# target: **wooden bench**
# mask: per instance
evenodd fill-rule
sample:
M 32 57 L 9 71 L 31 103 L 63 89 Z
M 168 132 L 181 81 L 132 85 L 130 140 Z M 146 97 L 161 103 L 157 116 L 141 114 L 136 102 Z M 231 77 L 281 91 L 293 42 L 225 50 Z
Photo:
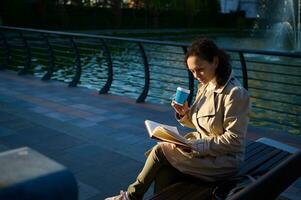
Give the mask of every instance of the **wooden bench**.
M 266 138 L 265 138 L 255 141 L 247 141 L 246 148 L 246 153 L 245 160 L 237 176 L 230 180 L 214 183 L 205 183 L 200 181 L 194 180 L 176 183 L 170 186 L 159 193 L 153 196 L 148 200 L 163 200 L 170 199 L 174 200 L 183 199 L 187 199 L 191 200 L 196 199 L 216 199 L 247 200 L 264 199 L 266 200 L 271 199 L 275 199 L 301 175 L 301 151 L 299 150 Z M 228 194 L 238 183 L 237 181 L 238 177 L 247 177 L 244 175 L 249 175 L 255 179 L 233 195 L 227 198 L 226 196 L 220 195 L 216 198 L 212 194 L 214 190 L 218 193 L 222 191 L 223 194 Z

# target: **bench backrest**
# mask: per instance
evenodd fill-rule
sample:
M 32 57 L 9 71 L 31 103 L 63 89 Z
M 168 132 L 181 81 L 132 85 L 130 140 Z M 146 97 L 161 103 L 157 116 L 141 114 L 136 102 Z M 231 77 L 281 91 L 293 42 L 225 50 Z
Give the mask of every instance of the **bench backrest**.
M 280 195 L 282 191 L 283 191 L 292 183 L 299 177 L 301 176 L 301 151 L 298 151 L 282 160 L 280 164 L 271 169 L 266 173 L 258 178 L 255 182 L 252 183 L 248 186 L 234 195 L 229 199 L 234 200 L 241 200 L 241 199 L 245 200 L 264 199 L 268 200 L 269 199 L 276 199 L 276 197 Z M 270 164 L 270 163 L 278 154 L 273 158 L 268 160 L 269 166 L 274 166 Z M 258 169 L 254 170 L 258 172 Z

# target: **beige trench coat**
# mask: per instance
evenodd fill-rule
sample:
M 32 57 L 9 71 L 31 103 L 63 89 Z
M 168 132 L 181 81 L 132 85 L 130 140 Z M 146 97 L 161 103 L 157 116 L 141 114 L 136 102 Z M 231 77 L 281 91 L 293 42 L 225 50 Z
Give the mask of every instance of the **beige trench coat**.
M 199 143 L 197 151 L 188 152 L 171 144 L 165 143 L 161 143 L 165 156 L 173 166 L 182 172 L 188 174 L 198 177 L 206 181 L 214 181 L 226 178 L 236 174 L 244 158 L 245 146 L 245 137 L 249 120 L 250 102 L 248 93 L 240 84 L 236 79 L 231 76 L 223 87 L 215 89 L 209 84 L 199 86 L 198 92 L 194 103 L 191 107 L 189 113 L 180 119 L 176 116 L 177 120 L 183 125 L 190 128 L 195 129 L 195 131 L 189 133 L 184 137 L 192 139 L 197 139 Z

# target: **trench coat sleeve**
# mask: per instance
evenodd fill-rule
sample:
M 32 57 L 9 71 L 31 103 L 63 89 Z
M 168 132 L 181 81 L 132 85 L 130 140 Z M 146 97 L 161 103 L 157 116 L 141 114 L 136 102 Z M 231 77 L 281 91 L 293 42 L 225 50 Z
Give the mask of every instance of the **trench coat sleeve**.
M 179 123 L 183 126 L 185 126 L 192 129 L 195 129 L 194 123 L 193 125 L 191 118 L 192 120 L 192 116 L 191 109 L 183 116 L 178 115 L 180 114 L 175 113 L 175 117 Z
M 238 87 L 234 87 L 230 92 L 225 98 L 223 127 L 225 133 L 212 137 L 203 137 L 202 139 L 191 141 L 194 148 L 200 156 L 206 155 L 217 156 L 230 153 L 234 153 L 241 152 L 243 148 L 246 133 L 249 119 L 250 105 L 250 101 L 248 93 L 244 88 Z

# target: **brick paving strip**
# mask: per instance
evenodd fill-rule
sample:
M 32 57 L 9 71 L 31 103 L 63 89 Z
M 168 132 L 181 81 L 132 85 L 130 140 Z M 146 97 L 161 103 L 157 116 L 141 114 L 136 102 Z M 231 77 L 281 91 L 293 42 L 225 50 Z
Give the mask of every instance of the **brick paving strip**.
M 75 174 L 78 182 L 80 194 L 80 200 L 87 200 L 102 199 L 107 196 L 118 193 L 120 189 L 126 189 L 127 185 L 134 181 L 145 160 L 144 153 L 155 144 L 155 141 L 148 138 L 144 125 L 144 119 L 150 119 L 173 125 L 177 125 L 172 108 L 169 106 L 146 103 L 138 104 L 132 99 L 111 95 L 98 95 L 98 91 L 79 87 L 71 88 L 64 83 L 53 81 L 44 82 L 32 76 L 18 76 L 15 72 L 7 71 L 0 71 L 0 151 L 26 146 L 32 148 L 66 166 Z M 293 136 L 278 132 L 272 132 L 255 127 L 250 127 L 248 137 L 254 139 L 264 136 L 272 138 L 299 148 L 301 147 L 301 140 L 299 136 Z M 291 200 L 301 195 L 301 181 L 299 180 L 284 193 Z M 146 196 L 151 194 L 151 189 Z M 188 129 L 180 129 L 184 132 Z

